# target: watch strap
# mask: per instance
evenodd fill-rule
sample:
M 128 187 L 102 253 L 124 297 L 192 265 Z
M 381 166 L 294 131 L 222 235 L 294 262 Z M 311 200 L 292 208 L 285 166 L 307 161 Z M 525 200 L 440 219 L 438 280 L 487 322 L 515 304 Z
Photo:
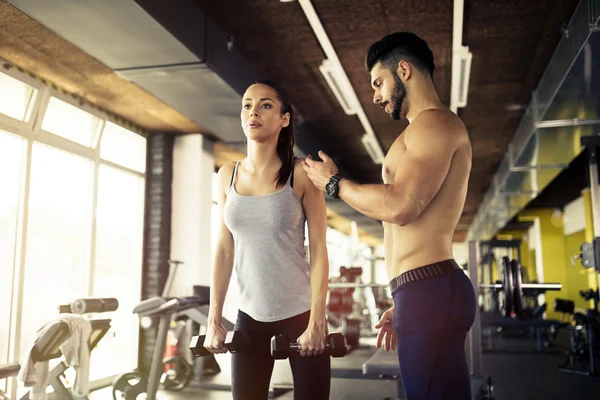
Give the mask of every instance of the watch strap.
M 331 182 L 337 184 L 341 179 L 341 175 L 337 174 L 334 175 L 330 177 L 328 182 Z

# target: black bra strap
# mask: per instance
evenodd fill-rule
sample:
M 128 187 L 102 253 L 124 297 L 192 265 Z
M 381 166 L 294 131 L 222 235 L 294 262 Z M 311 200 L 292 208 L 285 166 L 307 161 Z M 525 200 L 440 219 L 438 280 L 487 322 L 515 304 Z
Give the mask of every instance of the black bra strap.
M 236 162 L 232 175 L 230 183 L 230 188 L 233 184 L 234 180 L 236 176 L 239 163 L 239 162 L 240 161 Z

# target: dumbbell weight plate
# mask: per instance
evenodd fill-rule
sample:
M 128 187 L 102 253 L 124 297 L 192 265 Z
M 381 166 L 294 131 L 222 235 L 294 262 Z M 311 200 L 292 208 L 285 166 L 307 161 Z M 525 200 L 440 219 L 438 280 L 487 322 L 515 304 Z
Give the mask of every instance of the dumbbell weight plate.
M 510 265 L 510 261 L 508 257 L 503 257 L 502 261 L 503 269 L 503 281 L 504 289 L 503 287 L 504 303 L 504 311 L 503 309 L 504 316 L 509 317 L 512 313 L 514 309 L 514 296 L 513 291 L 514 285 L 511 266 Z
M 353 347 L 357 347 L 359 343 L 360 335 L 360 320 L 350 318 L 346 318 L 342 324 L 342 332 L 346 339 L 348 346 Z
M 329 295 L 328 310 L 332 312 L 337 312 L 341 311 L 341 309 L 342 295 L 336 290 L 332 290 Z
M 180 356 L 174 356 L 163 359 L 164 372 L 161 378 L 161 382 L 166 390 L 177 391 L 181 390 L 187 387 L 193 374 L 193 368 Z
M 131 372 L 125 373 L 118 376 L 113 380 L 113 388 L 112 390 L 113 400 L 136 400 L 139 395 L 146 392 L 148 383 L 146 377 L 136 370 Z
M 331 333 L 328 338 L 329 350 L 329 354 L 333 357 L 344 357 L 347 353 L 347 346 L 346 339 L 343 334 L 337 333 Z
M 347 293 L 342 296 L 341 301 L 341 307 L 340 311 L 343 313 L 348 314 L 352 312 L 353 308 L 354 301 L 352 295 L 348 293 Z
M 249 346 L 249 338 L 246 332 L 242 331 L 228 331 L 224 341 L 224 347 L 231 353 L 241 352 Z M 207 335 L 192 336 L 189 347 L 192 353 L 196 357 L 206 357 L 211 355 L 212 353 L 205 348 L 203 344 Z
M 248 348 L 250 340 L 248 334 L 244 331 L 228 331 L 225 338 L 224 345 L 230 353 L 237 353 L 244 350 Z
M 274 359 L 285 359 L 289 357 L 290 349 L 290 343 L 287 335 L 274 335 L 271 340 L 271 354 Z
M 212 353 L 205 348 L 203 344 L 205 340 L 206 336 L 204 335 L 198 335 L 191 338 L 189 347 L 192 353 L 196 357 L 206 357 L 211 355 Z
M 514 312 L 518 315 L 522 312 L 524 308 L 523 303 L 522 278 L 521 273 L 521 267 L 518 261 L 514 260 L 510 260 L 510 265 L 512 274 L 513 284 L 513 308 Z

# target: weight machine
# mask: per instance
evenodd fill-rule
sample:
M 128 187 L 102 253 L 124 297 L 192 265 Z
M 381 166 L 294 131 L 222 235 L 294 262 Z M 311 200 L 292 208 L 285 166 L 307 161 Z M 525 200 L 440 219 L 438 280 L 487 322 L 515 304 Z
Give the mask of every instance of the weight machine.
M 88 318 L 92 314 L 96 315 L 102 313 L 112 312 L 118 310 L 118 302 L 116 298 L 82 298 L 67 304 L 59 306 L 59 317 L 46 323 L 43 327 L 38 330 L 38 334 L 30 350 L 26 353 L 28 358 L 24 359 L 20 364 L 4 365 L 1 369 L 0 379 L 4 379 L 18 374 L 21 368 L 27 368 L 30 362 L 29 368 L 50 368 L 45 364 L 58 359 L 58 364 L 48 371 L 47 381 L 42 381 L 44 385 L 27 383 L 25 387 L 32 387 L 19 400 L 26 400 L 39 397 L 41 391 L 46 391 L 48 387 L 52 387 L 55 397 L 61 400 L 88 399 L 87 393 L 78 394 L 73 392 L 73 387 L 67 382 L 66 373 L 71 367 L 77 367 L 69 364 L 69 358 L 63 356 L 62 347 L 67 341 L 72 339 L 72 335 L 69 318 L 63 318 L 67 314 L 74 314 L 85 315 L 90 327 L 90 335 L 87 339 L 87 351 L 91 353 L 106 334 L 111 328 L 111 318 Z M 8 388 L 12 392 L 13 398 L 16 393 L 16 386 Z M 79 351 L 83 352 L 86 347 L 82 344 Z
M 587 269 L 593 269 L 598 275 L 598 285 L 596 289 L 590 289 L 586 291 L 580 291 L 580 296 L 593 303 L 593 307 L 584 313 L 575 311 L 573 302 L 566 302 L 562 304 L 556 304 L 564 311 L 573 315 L 575 325 L 571 328 L 570 347 L 564 364 L 557 369 L 561 372 L 590 376 L 599 376 L 598 363 L 600 359 L 600 313 L 597 306 L 600 301 L 599 289 L 600 285 L 600 212 L 597 207 L 600 200 L 600 189 L 598 167 L 598 152 L 600 145 L 600 135 L 593 135 L 581 137 L 581 144 L 586 148 L 588 156 L 589 180 L 594 237 L 591 243 L 583 243 L 578 254 L 573 259 L 581 259 L 582 266 Z

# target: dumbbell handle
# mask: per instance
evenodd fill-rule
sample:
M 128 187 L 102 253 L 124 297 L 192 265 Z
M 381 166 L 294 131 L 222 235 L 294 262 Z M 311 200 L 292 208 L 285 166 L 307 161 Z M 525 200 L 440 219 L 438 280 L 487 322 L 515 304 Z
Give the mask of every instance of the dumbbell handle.
M 301 346 L 300 344 L 295 342 L 291 342 L 289 347 L 291 351 L 292 350 L 296 350 L 299 351 L 301 350 Z M 329 344 L 326 344 L 325 348 L 328 349 L 330 348 Z
M 301 347 L 302 347 L 299 343 L 293 342 L 291 342 L 289 346 L 289 349 L 292 350 L 301 351 Z M 325 350 L 329 350 L 330 349 L 330 345 L 327 343 L 325 347 Z

